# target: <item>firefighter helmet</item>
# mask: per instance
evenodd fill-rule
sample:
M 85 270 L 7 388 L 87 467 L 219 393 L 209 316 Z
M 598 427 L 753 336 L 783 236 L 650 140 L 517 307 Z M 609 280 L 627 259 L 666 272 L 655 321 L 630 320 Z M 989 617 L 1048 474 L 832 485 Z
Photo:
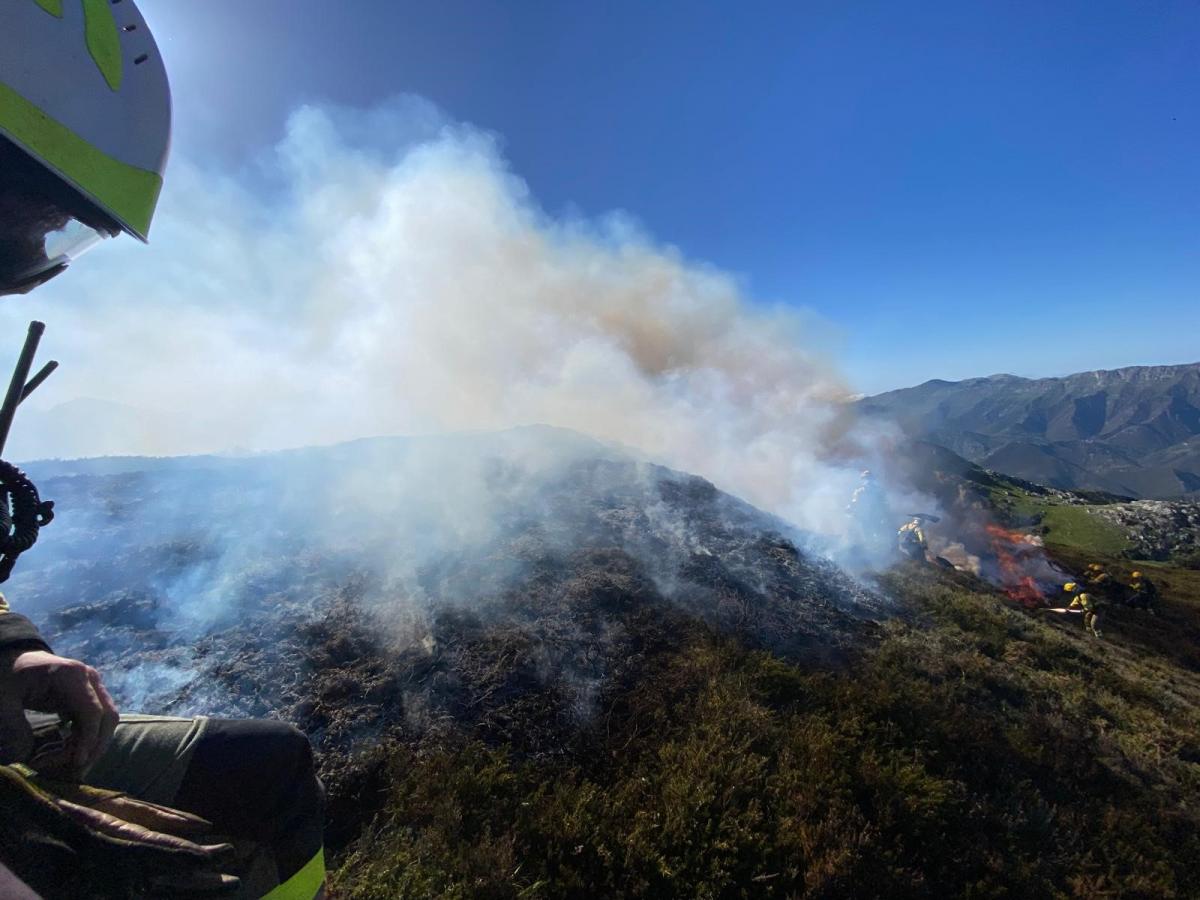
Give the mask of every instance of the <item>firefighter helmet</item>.
M 123 231 L 145 242 L 160 191 L 170 137 L 170 93 L 162 58 L 146 24 L 132 0 L 4 0 L 0 14 L 0 293 L 23 293 L 62 271 L 84 249 Z

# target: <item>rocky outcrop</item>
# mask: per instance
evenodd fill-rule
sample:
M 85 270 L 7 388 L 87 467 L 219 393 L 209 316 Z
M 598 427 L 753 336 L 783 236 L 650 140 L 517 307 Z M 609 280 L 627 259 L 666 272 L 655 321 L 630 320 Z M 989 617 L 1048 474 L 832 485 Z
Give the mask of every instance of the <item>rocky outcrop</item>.
M 1200 502 L 1192 501 L 1142 501 L 1093 507 L 1091 513 L 1123 529 L 1131 544 L 1130 556 L 1137 559 L 1176 560 L 1200 565 Z

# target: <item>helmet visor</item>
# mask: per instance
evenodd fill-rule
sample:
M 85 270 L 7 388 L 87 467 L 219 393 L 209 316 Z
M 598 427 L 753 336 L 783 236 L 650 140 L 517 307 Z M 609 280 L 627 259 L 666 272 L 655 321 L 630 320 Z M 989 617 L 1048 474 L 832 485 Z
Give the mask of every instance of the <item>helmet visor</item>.
M 27 208 L 13 210 L 0 209 L 0 295 L 25 293 L 62 271 L 75 259 L 110 235 L 87 224 L 64 211 L 47 207 L 39 210 Z

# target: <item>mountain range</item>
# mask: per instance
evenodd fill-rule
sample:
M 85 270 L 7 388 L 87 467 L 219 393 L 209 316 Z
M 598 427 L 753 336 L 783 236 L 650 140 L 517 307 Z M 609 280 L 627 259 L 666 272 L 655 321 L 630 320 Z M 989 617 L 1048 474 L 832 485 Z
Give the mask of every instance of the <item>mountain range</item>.
M 939 444 L 986 468 L 1060 489 L 1101 491 L 1132 498 L 1200 497 L 1200 363 L 1183 365 L 1135 367 L 1037 379 L 998 375 L 955 382 L 939 380 L 862 399 L 856 404 L 863 415 L 891 418 L 910 436 Z

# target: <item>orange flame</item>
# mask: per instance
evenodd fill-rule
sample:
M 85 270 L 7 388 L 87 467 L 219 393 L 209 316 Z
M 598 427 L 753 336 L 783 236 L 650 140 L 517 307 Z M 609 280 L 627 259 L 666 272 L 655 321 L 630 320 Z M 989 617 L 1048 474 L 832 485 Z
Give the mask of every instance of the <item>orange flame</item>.
M 1044 604 L 1045 597 L 1035 578 L 1027 572 L 1027 566 L 1034 557 L 1040 558 L 1043 552 L 1039 543 L 1031 535 L 1009 530 L 994 524 L 990 524 L 985 527 L 991 542 L 991 549 L 997 560 L 1001 587 L 1009 598 L 1027 607 L 1036 607 Z

